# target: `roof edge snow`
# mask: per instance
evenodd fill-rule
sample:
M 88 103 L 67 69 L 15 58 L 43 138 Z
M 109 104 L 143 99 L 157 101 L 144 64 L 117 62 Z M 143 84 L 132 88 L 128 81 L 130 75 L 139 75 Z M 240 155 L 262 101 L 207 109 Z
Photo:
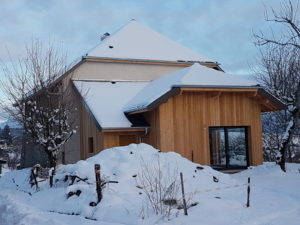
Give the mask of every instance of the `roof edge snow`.
M 174 61 L 162 60 L 143 59 L 127 58 L 121 58 L 107 57 L 89 56 L 82 56 L 82 59 L 92 59 L 107 60 L 111 60 L 128 61 L 145 62 L 165 63 L 171 63 L 182 64 L 186 64 L 193 65 L 194 63 L 198 63 L 202 65 L 213 65 L 218 66 L 222 64 L 215 61 L 190 61 L 178 60 Z

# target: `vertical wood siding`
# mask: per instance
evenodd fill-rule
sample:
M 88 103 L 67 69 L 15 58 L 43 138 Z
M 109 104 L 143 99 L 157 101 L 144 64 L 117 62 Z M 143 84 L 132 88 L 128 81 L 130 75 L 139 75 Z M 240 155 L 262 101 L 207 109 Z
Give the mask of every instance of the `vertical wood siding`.
M 245 92 L 222 92 L 221 95 L 216 97 L 209 92 L 183 92 L 182 94 L 175 96 L 151 112 L 144 113 L 145 117 L 151 125 L 149 135 L 144 139 L 146 143 L 150 144 L 158 148 L 163 152 L 174 151 L 191 160 L 193 150 L 193 156 L 194 162 L 206 165 L 210 165 L 209 132 L 209 127 L 216 126 L 245 126 L 248 128 L 249 154 L 249 160 L 251 165 L 257 165 L 262 164 L 263 160 L 262 155 L 261 116 L 261 109 L 257 102 L 254 98 L 249 98 Z
M 135 142 L 133 143 L 137 143 L 140 141 L 138 140 L 140 135 L 144 133 L 143 132 L 137 131 L 121 131 L 119 132 L 104 132 L 103 135 L 104 141 L 103 145 L 104 149 L 112 148 L 113 147 L 120 146 L 120 141 L 119 136 L 122 135 L 134 135 L 135 137 Z
M 222 92 L 220 96 L 215 96 L 208 92 L 185 92 L 172 98 L 152 111 L 143 113 L 146 120 L 152 125 L 147 136 L 143 137 L 143 141 L 164 152 L 173 151 L 180 153 L 182 156 L 192 160 L 192 151 L 194 162 L 210 166 L 209 131 L 209 127 L 216 126 L 248 126 L 249 156 L 250 165 L 257 165 L 262 164 L 261 118 L 260 117 L 261 109 L 257 102 L 254 98 L 249 98 L 246 93 L 240 92 Z M 99 131 L 85 109 L 82 106 L 80 112 L 81 120 L 81 124 L 80 128 L 81 138 L 80 144 L 81 150 L 81 159 L 85 159 L 98 153 L 104 149 L 115 147 L 120 145 L 119 135 L 136 135 L 136 143 L 138 143 L 138 137 L 144 132 L 136 131 L 104 132 Z M 88 154 L 88 137 L 94 137 L 94 154 Z
M 120 145 L 119 135 L 134 135 L 135 137 L 135 143 L 139 143 L 139 136 L 143 134 L 145 132 L 141 131 L 124 131 L 104 132 L 100 132 L 91 118 L 89 114 L 83 106 L 81 106 L 80 111 L 80 139 L 81 159 L 83 160 L 88 158 L 97 154 L 101 151 L 105 149 L 115 147 Z M 88 153 L 88 139 L 93 136 L 94 148 L 94 154 Z
M 87 158 L 95 155 L 104 149 L 103 146 L 103 133 L 99 131 L 94 122 L 91 118 L 89 114 L 83 106 L 81 106 L 80 109 L 80 148 L 81 156 L 80 156 L 82 160 L 87 159 Z M 89 137 L 93 137 L 94 147 L 94 154 L 88 153 L 88 138 L 91 138 Z

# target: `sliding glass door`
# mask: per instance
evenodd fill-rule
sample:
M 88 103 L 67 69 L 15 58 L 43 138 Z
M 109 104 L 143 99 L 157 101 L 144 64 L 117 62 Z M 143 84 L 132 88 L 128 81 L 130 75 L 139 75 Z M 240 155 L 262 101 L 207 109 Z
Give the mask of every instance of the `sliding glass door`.
M 248 154 L 247 131 L 246 127 L 209 127 L 210 148 L 211 166 L 217 169 L 223 169 L 244 167 L 248 167 Z

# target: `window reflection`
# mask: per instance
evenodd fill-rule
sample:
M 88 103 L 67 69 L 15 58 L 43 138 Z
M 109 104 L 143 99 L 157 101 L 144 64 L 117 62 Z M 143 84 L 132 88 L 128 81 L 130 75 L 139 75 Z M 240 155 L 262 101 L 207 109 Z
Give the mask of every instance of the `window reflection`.
M 212 167 L 217 168 L 239 167 L 243 167 L 247 166 L 247 152 L 246 127 L 212 127 L 209 129 L 210 145 L 210 149 L 211 163 Z

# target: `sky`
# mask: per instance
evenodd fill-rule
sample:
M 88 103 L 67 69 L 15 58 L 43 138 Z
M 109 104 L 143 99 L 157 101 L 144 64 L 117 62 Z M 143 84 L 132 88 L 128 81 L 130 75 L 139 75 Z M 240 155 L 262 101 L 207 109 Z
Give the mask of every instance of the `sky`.
M 14 60 L 25 53 L 25 43 L 32 38 L 39 38 L 44 43 L 53 42 L 59 45 L 63 45 L 67 52 L 70 61 L 83 55 L 100 42 L 100 37 L 106 32 L 113 33 L 133 19 L 134 19 L 193 50 L 220 63 L 221 68 L 229 74 L 245 76 L 249 74 L 249 64 L 255 63 L 254 58 L 258 51 L 253 43 L 253 33 L 258 33 L 261 29 L 266 35 L 270 34 L 272 28 L 275 35 L 280 34 L 282 27 L 266 21 L 264 16 L 265 8 L 270 12 L 271 5 L 276 12 L 280 7 L 281 0 L 253 0 L 249 1 L 235 0 L 127 0 L 49 0 L 45 1 L 35 0 L 0 0 L 0 60 L 6 64 L 10 63 L 7 49 Z M 0 69 L 0 79 L 3 79 L 3 73 Z M 294 4 L 299 0 L 292 0 Z

